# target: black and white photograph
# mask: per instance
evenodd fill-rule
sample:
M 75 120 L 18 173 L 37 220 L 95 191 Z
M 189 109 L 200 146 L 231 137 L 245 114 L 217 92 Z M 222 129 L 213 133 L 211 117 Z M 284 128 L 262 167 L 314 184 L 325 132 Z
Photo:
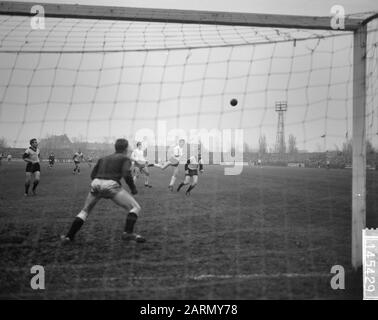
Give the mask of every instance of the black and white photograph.
M 182 315 L 238 316 L 240 300 L 378 300 L 378 0 L 287 0 L 191 0 L 25 0 L 0 2 L 0 300 L 110 300 L 145 301 L 135 312 L 141 316 L 164 319 Z M 166 303 L 173 300 L 177 302 L 192 301 L 181 308 Z M 159 300 L 167 301 L 159 308 Z

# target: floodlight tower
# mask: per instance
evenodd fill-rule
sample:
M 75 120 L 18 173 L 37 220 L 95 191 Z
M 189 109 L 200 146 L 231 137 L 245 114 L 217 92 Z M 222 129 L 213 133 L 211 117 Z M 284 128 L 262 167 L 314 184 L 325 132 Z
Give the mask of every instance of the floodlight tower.
M 287 102 L 285 101 L 277 101 L 275 105 L 275 110 L 278 114 L 278 118 L 277 129 L 276 139 L 275 152 L 281 154 L 285 153 L 286 150 L 284 128 L 285 123 L 284 122 L 284 114 L 287 110 Z

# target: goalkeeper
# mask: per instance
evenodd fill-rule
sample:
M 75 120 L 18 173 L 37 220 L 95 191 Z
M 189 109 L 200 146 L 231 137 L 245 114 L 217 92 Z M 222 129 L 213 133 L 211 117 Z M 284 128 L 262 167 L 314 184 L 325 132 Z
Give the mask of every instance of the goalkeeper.
M 73 241 L 76 234 L 80 229 L 86 220 L 89 214 L 100 199 L 111 199 L 115 204 L 128 211 L 124 229 L 123 238 L 126 240 L 130 240 L 138 242 L 145 242 L 145 238 L 135 233 L 134 232 L 134 226 L 141 210 L 140 206 L 137 202 L 121 185 L 121 179 L 123 178 L 129 186 L 133 194 L 137 193 L 135 185 L 130 171 L 131 165 L 131 159 L 127 156 L 128 150 L 128 141 L 125 139 L 118 139 L 115 144 L 115 153 L 99 159 L 91 174 L 92 181 L 90 187 L 90 191 L 85 202 L 84 206 L 74 220 L 69 231 L 66 235 L 62 235 L 61 239 L 63 243 Z

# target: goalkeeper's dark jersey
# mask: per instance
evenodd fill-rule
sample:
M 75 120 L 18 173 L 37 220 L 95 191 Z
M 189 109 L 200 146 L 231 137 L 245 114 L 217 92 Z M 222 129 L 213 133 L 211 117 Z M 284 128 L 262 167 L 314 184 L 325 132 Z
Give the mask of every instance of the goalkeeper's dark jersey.
M 121 179 L 124 178 L 126 182 L 131 175 L 131 161 L 125 154 L 121 153 L 115 153 L 108 156 L 99 159 L 97 163 L 93 169 L 91 175 L 92 180 L 97 178 L 100 179 L 113 180 L 121 184 Z

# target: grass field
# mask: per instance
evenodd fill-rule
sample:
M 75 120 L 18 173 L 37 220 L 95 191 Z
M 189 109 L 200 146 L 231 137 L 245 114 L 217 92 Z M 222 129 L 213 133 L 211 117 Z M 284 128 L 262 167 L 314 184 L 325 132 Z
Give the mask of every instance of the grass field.
M 61 247 L 58 236 L 65 232 L 80 209 L 88 190 L 90 170 L 84 163 L 81 176 L 72 176 L 70 164 L 57 164 L 55 168 L 49 170 L 46 164 L 42 164 L 42 180 L 36 197 L 23 198 L 24 163 L 15 161 L 9 164 L 3 162 L 0 173 L 0 298 L 23 299 L 111 299 L 350 299 L 361 299 L 361 279 L 350 270 L 351 171 L 315 169 L 266 167 L 261 168 L 246 167 L 239 176 L 224 176 L 221 166 L 208 166 L 190 197 L 186 197 L 183 190 L 178 194 L 166 190 L 171 170 L 151 169 L 153 189 L 145 189 L 141 180 L 137 182 L 139 193 L 136 197 L 143 209 L 141 216 L 137 223 L 137 230 L 149 240 L 143 244 L 128 243 L 121 240 L 125 217 L 125 213 L 107 199 L 99 203 L 78 235 L 75 244 Z M 35 291 L 30 288 L 30 268 L 36 264 L 44 266 L 46 274 L 46 290 Z M 346 289 L 334 291 L 330 288 L 331 267 L 337 264 L 346 267 Z M 368 211 L 377 210 L 378 172 L 368 172 Z M 369 226 L 377 226 L 376 221 L 368 220 Z

